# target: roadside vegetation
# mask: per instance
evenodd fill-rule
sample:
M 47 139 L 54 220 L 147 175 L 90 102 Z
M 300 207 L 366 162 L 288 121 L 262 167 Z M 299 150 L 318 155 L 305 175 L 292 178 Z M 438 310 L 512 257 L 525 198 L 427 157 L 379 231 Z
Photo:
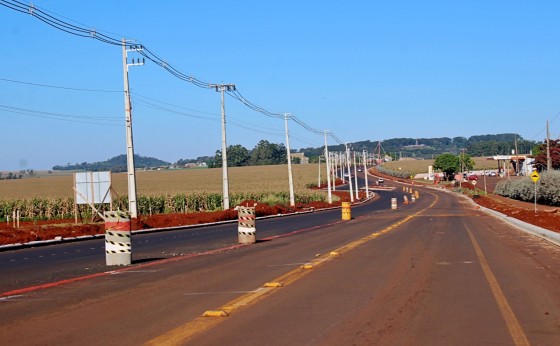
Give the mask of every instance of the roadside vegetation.
M 540 180 L 536 183 L 537 191 L 537 203 L 545 205 L 556 206 L 560 206 L 560 171 L 540 172 Z M 507 180 L 499 182 L 496 186 L 495 193 L 510 198 L 528 202 L 533 202 L 535 199 L 535 184 L 531 178 L 532 177 L 525 177 L 515 180 Z
M 203 211 L 214 211 L 222 208 L 222 182 L 221 169 L 155 171 L 137 172 L 137 180 L 138 194 L 137 201 L 139 213 L 143 215 L 166 213 L 183 213 Z M 74 217 L 73 176 L 52 176 L 30 179 L 0 181 L 0 219 L 5 221 L 7 216 L 11 218 L 14 210 L 19 210 L 21 219 L 38 220 L 65 219 Z M 269 166 L 235 167 L 229 170 L 230 194 L 230 204 L 234 206 L 245 200 L 253 200 L 268 204 L 289 204 L 287 165 Z M 294 186 L 296 203 L 323 202 L 327 199 L 325 193 L 319 190 L 311 191 L 306 187 L 317 182 L 318 165 L 293 165 Z M 113 209 L 126 210 L 128 205 L 126 173 L 112 174 L 113 198 Z M 79 205 L 79 214 L 84 218 L 91 217 L 91 208 L 86 205 Z M 109 204 L 97 207 L 101 210 L 108 210 Z M 323 176 L 325 169 L 324 164 L 322 168 Z
M 138 212 L 142 215 L 147 215 L 177 213 L 188 213 L 204 211 L 216 211 L 222 209 L 222 195 L 218 193 L 194 193 L 192 194 L 141 195 L 137 197 Z M 54 199 L 42 198 L 32 198 L 34 199 L 0 200 L 0 218 L 6 221 L 6 217 L 12 217 L 13 210 L 19 210 L 21 219 L 26 220 L 46 220 L 69 219 L 74 218 L 74 202 L 72 198 L 58 198 Z M 289 192 L 265 192 L 253 193 L 241 193 L 229 194 L 231 205 L 237 205 L 246 200 L 254 200 L 265 204 L 274 205 L 278 204 L 283 205 L 289 204 Z M 299 193 L 294 196 L 298 203 L 325 202 L 327 198 L 323 193 Z M 114 209 L 126 210 L 128 206 L 128 200 L 124 195 L 113 200 Z M 79 205 L 79 217 L 85 219 L 91 218 L 92 214 L 91 208 L 86 205 Z M 109 210 L 109 204 L 97 206 L 100 211 Z
M 412 173 L 408 171 L 399 169 L 400 170 L 396 170 L 390 169 L 379 165 L 378 170 L 380 173 L 399 178 L 406 179 L 410 179 L 412 175 Z

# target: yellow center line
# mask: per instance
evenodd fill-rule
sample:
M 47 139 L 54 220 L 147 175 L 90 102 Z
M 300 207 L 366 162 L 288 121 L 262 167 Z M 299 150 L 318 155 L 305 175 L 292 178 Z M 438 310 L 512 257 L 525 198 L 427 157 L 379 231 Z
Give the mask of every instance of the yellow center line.
M 432 194 L 436 199 L 426 208 L 408 216 L 382 230 L 376 232 L 357 240 L 351 242 L 327 253 L 317 258 L 310 263 L 312 269 L 305 269 L 306 266 L 299 267 L 288 272 L 268 282 L 280 282 L 283 288 L 310 273 L 316 268 L 338 257 L 332 255 L 333 253 L 340 254 L 346 253 L 355 248 L 365 243 L 391 231 L 403 224 L 418 216 L 425 211 L 433 207 L 439 199 L 437 195 Z M 223 317 L 211 317 L 201 316 L 197 318 L 171 330 L 147 342 L 146 345 L 181 345 L 192 339 L 196 336 L 212 328 L 226 319 Z M 263 287 L 243 295 L 227 303 L 215 311 L 210 315 L 219 316 L 227 316 L 236 311 L 255 303 L 279 289 L 274 287 Z
M 497 280 L 493 274 L 478 243 L 475 238 L 470 229 L 466 227 L 467 232 L 479 260 L 484 273 L 502 315 L 505 321 L 511 336 L 515 344 L 519 346 L 524 345 L 530 345 L 529 341 L 516 317 L 503 292 Z

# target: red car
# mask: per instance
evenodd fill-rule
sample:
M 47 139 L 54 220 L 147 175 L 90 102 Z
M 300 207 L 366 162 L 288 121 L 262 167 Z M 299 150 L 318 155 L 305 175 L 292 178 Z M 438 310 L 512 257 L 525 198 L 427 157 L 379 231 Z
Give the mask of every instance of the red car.
M 478 180 L 478 176 L 473 174 L 467 176 L 467 180 Z

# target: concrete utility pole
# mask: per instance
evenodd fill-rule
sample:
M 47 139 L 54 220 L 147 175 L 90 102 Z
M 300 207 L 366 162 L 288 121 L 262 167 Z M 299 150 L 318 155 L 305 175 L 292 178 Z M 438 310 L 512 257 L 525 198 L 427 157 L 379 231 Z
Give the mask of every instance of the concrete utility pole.
M 359 191 L 357 175 L 356 155 L 355 151 L 354 150 L 353 153 L 353 157 L 354 173 L 355 191 L 355 196 L 356 200 L 359 200 Z
M 216 92 L 221 92 L 221 103 L 222 125 L 222 162 L 223 184 L 223 209 L 226 210 L 230 208 L 229 197 L 228 168 L 227 163 L 227 155 L 226 132 L 225 105 L 224 98 L 224 92 L 227 91 L 235 90 L 235 84 L 211 84 L 210 87 L 214 88 Z
M 132 109 L 129 90 L 128 67 L 131 66 L 139 66 L 145 64 L 143 59 L 141 63 L 139 58 L 136 63 L 133 58 L 131 63 L 129 64 L 127 60 L 127 53 L 130 51 L 138 51 L 143 48 L 140 46 L 132 46 L 131 49 L 127 49 L 127 44 L 124 38 L 122 40 L 122 49 L 123 67 L 125 114 L 126 136 L 126 143 L 127 149 L 126 153 L 127 157 L 127 172 L 128 192 L 129 212 L 131 218 L 137 218 L 138 215 L 137 210 L 137 198 L 135 172 L 134 157 L 132 126 Z
M 338 155 L 339 153 L 340 166 L 341 170 L 340 177 L 343 181 L 344 180 L 345 168 L 346 161 L 345 163 L 345 161 L 346 153 L 339 152 Z
M 516 162 L 515 171 L 515 175 L 518 176 L 520 172 L 519 165 L 519 157 L 518 148 L 517 139 L 517 135 L 515 135 L 515 150 Z
M 552 167 L 552 165 L 550 153 L 550 138 L 549 127 L 549 123 L 548 120 L 546 124 L 547 138 L 546 144 L 547 156 L 547 171 L 551 171 Z
M 326 163 L 327 167 L 326 168 L 327 172 L 330 172 L 330 164 L 327 139 L 327 130 L 325 130 L 324 133 L 325 149 L 325 153 Z M 328 195 L 328 203 L 332 205 L 332 194 L 330 182 L 330 173 L 327 174 Z
M 337 154 L 333 152 L 333 153 L 329 154 L 331 155 L 332 169 L 331 167 L 332 173 L 332 188 L 334 192 L 336 189 L 336 180 L 338 176 L 337 170 L 338 160 Z
M 319 190 L 321 186 L 321 155 L 319 155 L 318 160 L 318 182 L 317 186 Z
M 351 176 L 350 161 L 350 155 L 349 151 L 348 144 L 345 144 L 346 150 L 346 159 L 348 174 L 349 178 L 348 180 L 350 192 L 350 198 L 351 202 L 355 202 L 354 201 L 353 189 Z
M 285 127 L 286 142 L 287 156 L 288 168 L 289 184 L 290 206 L 295 206 L 295 199 L 294 194 L 293 179 L 292 174 L 291 157 L 289 140 L 288 121 L 288 117 L 289 117 L 288 113 L 284 113 Z
M 363 169 L 365 178 L 365 182 L 366 198 L 369 198 L 369 189 L 368 180 L 367 161 L 367 154 L 365 148 L 363 151 Z

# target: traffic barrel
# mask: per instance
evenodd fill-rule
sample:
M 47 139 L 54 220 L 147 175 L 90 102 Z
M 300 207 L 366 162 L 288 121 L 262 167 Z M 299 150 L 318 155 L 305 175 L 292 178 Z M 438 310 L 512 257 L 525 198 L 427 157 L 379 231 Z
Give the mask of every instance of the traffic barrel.
M 350 220 L 351 218 L 351 206 L 350 202 L 342 202 L 342 220 Z
M 248 207 L 238 206 L 238 242 L 241 244 L 251 244 L 256 242 L 256 212 L 255 207 Z
M 106 262 L 106 266 L 121 265 L 131 265 L 131 231 L 130 214 L 120 211 L 108 211 L 104 212 L 105 230 L 105 240 Z

